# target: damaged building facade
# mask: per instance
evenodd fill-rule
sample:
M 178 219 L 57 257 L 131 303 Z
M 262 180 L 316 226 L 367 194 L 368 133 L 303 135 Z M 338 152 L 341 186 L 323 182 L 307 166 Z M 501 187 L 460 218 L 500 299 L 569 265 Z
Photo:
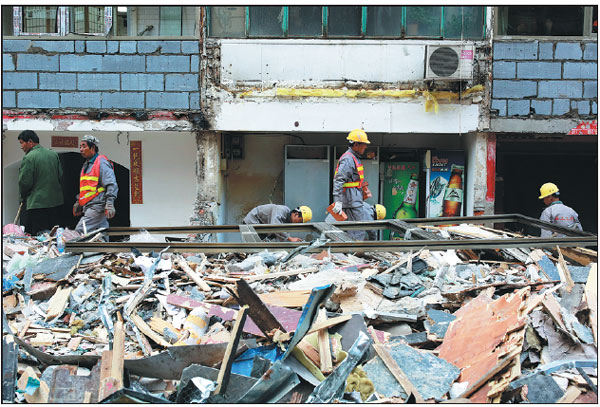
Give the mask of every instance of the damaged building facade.
M 372 142 L 363 165 L 373 196 L 368 202 L 385 204 L 389 218 L 395 217 L 411 178 L 419 183 L 415 217 L 441 216 L 441 200 L 453 169 L 462 177 L 462 215 L 523 212 L 537 217 L 539 207 L 532 213 L 513 207 L 522 202 L 539 206 L 536 191 L 542 183 L 552 179 L 568 191 L 569 175 L 559 179 L 557 167 L 527 179 L 533 186 L 524 199 L 514 199 L 515 189 L 525 185 L 522 179 L 511 179 L 512 159 L 523 153 L 542 158 L 532 150 L 541 145 L 556 157 L 587 152 L 598 137 L 572 138 L 565 135 L 573 126 L 596 118 L 596 67 L 597 34 L 592 33 L 592 7 L 582 7 L 584 30 L 559 38 L 529 39 L 536 32 L 514 33 L 508 30 L 517 19 L 510 7 L 363 7 L 359 6 L 137 7 L 3 7 L 3 117 L 4 221 L 12 220 L 19 204 L 15 180 L 22 155 L 16 137 L 21 130 L 32 129 L 40 135 L 42 145 L 55 149 L 63 158 L 63 166 L 76 177 L 81 160 L 76 145 L 83 133 L 99 136 L 102 152 L 116 163 L 121 191 L 114 225 L 165 226 L 192 224 L 238 224 L 252 207 L 269 202 L 312 206 L 314 221 L 322 221 L 331 198 L 331 182 L 337 159 L 347 147 L 346 136 L 351 129 L 364 128 Z M 66 218 L 75 193 L 65 190 Z M 561 88 L 573 93 L 573 80 L 581 92 L 565 97 Z M 580 55 L 568 54 L 574 46 L 580 47 Z
M 496 9 L 493 57 L 491 114 L 489 134 L 496 139 L 497 160 L 495 213 L 519 213 L 537 217 L 541 209 L 536 197 L 539 186 L 546 182 L 555 182 L 559 187 L 566 204 L 576 209 L 585 230 L 596 232 L 598 223 L 596 202 L 597 190 L 598 147 L 597 140 L 597 7 L 570 6 L 550 7 L 533 7 L 503 6 Z

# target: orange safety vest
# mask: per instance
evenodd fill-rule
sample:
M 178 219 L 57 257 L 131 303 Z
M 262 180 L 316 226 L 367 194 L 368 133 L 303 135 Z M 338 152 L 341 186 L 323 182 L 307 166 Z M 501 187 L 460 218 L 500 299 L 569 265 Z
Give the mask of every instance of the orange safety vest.
M 364 167 L 357 159 L 354 155 L 348 151 L 347 151 L 339 158 L 334 175 L 338 175 L 337 174 L 339 167 L 339 163 L 344 156 L 349 155 L 353 158 L 360 179 L 359 181 L 342 183 L 344 188 L 350 188 L 354 187 L 358 188 L 362 188 L 364 177 Z
M 98 155 L 89 173 L 84 173 L 84 167 L 82 167 L 80 178 L 80 185 L 79 202 L 80 206 L 84 206 L 86 204 L 106 189 L 103 186 L 98 188 L 98 184 L 100 172 L 100 163 L 101 159 L 107 160 L 112 165 L 112 164 L 105 155 Z

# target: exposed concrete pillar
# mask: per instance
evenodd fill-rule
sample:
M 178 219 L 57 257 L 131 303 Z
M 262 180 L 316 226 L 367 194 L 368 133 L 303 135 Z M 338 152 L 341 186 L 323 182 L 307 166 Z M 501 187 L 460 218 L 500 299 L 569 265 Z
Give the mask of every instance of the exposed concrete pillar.
M 486 215 L 494 213 L 495 168 L 495 135 L 486 133 L 472 133 L 467 135 L 465 144 L 468 164 L 467 171 L 467 193 L 471 198 L 466 208 L 466 216 L 479 215 Z
M 221 184 L 220 163 L 219 133 L 212 131 L 196 131 L 197 150 L 196 159 L 196 198 L 194 206 L 194 212 L 190 219 L 192 225 L 204 226 L 217 224 L 218 216 L 217 207 L 219 204 L 219 200 Z

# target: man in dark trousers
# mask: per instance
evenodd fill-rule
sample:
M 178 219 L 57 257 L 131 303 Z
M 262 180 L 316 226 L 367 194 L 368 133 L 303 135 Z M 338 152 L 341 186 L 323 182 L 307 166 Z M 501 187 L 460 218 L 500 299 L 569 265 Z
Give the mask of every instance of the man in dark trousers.
M 18 135 L 18 140 L 25 155 L 22 160 L 18 180 L 20 199 L 24 209 L 26 209 L 24 220 L 25 232 L 35 235 L 42 231 L 51 229 L 59 217 L 59 209 L 64 203 L 61 181 L 62 177 L 62 168 L 58 154 L 54 151 L 43 147 L 39 143 L 39 138 L 33 130 L 25 130 Z
M 107 219 L 113 218 L 116 212 L 114 205 L 118 192 L 118 187 L 112 163 L 103 155 L 99 155 L 99 141 L 94 135 L 84 135 L 80 144 L 80 153 L 86 160 L 83 165 L 80 176 L 80 192 L 73 207 L 73 216 L 83 215 L 76 227 L 76 231 L 83 233 L 110 226 Z

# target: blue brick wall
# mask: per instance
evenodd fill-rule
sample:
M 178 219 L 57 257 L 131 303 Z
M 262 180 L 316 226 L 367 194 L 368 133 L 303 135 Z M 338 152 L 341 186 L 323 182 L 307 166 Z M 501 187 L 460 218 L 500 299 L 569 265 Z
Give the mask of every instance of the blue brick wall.
M 150 40 L 146 41 L 93 39 L 72 40 L 45 40 L 24 38 L 3 40 L 3 103 L 5 108 L 76 109 L 138 110 L 142 109 L 159 110 L 200 110 L 199 76 L 200 62 L 198 41 L 188 40 Z
M 39 75 L 40 89 L 65 90 L 73 90 L 77 88 L 77 75 L 74 73 L 40 73 Z
M 579 116 L 584 119 L 591 119 L 597 105 L 597 42 L 588 40 L 565 40 L 549 38 L 545 40 L 495 40 L 493 46 L 492 90 L 491 115 L 499 117 L 545 116 L 549 117 L 567 115 L 571 118 Z

